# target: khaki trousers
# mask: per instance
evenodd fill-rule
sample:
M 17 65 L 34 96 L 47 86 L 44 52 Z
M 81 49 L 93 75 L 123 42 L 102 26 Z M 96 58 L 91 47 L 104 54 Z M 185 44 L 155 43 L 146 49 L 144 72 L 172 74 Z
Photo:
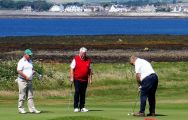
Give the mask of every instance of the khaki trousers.
M 28 104 L 27 103 L 28 107 L 29 111 L 33 111 L 31 110 L 35 109 L 34 103 L 33 100 L 33 94 L 32 81 L 27 81 L 23 79 L 19 78 L 18 79 L 18 83 L 19 93 L 18 106 L 18 110 L 20 109 L 24 109 L 24 102 L 27 96 Z

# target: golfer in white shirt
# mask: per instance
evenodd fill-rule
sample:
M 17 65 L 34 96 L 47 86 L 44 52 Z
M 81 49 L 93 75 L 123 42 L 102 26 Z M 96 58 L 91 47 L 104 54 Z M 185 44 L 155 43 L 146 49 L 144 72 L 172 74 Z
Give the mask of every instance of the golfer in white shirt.
M 157 89 L 158 83 L 158 77 L 152 67 L 150 63 L 147 61 L 143 59 L 139 58 L 135 56 L 131 56 L 130 59 L 130 64 L 134 65 L 135 66 L 136 78 L 139 85 L 140 87 L 141 85 L 140 93 L 141 91 L 140 98 L 140 111 L 138 113 L 134 113 L 134 116 L 145 116 L 145 111 L 146 101 L 148 97 L 149 107 L 149 114 L 146 115 L 149 116 L 155 116 L 155 109 L 156 103 L 155 94 Z
M 32 78 L 34 73 L 33 66 L 31 58 L 32 54 L 33 54 L 31 50 L 30 49 L 26 49 L 24 52 L 24 56 L 19 60 L 17 67 L 18 77 L 17 81 L 18 83 L 19 93 L 18 108 L 18 112 L 22 114 L 25 114 L 26 112 L 24 108 L 24 102 L 27 96 L 28 103 L 28 106 L 29 112 L 34 113 L 39 113 L 42 111 L 39 111 L 35 108 L 33 100 L 33 93 L 32 82 Z

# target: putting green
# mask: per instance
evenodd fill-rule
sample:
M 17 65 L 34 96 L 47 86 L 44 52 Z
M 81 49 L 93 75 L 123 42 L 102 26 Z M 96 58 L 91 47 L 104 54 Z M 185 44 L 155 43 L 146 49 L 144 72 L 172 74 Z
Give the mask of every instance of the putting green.
M 58 103 L 61 101 L 53 99 L 53 103 L 51 103 L 51 100 L 46 99 L 46 101 L 40 100 L 36 100 L 36 105 L 39 110 L 43 110 L 41 114 L 33 114 L 29 113 L 25 114 L 19 114 L 17 111 L 17 101 L 15 100 L 0 102 L 0 112 L 1 120 L 144 120 L 144 118 L 149 118 L 147 117 L 138 117 L 128 116 L 128 113 L 132 112 L 131 105 L 131 103 L 127 102 L 120 101 L 112 102 L 103 102 L 103 101 L 96 103 L 98 102 L 87 101 L 87 107 L 90 111 L 86 113 L 75 113 L 73 112 L 73 108 L 68 108 L 68 105 L 66 100 L 62 100 L 62 103 Z M 157 110 L 157 115 L 155 118 L 158 120 L 186 120 L 188 117 L 187 110 L 188 112 L 188 104 L 186 103 L 172 103 L 176 101 L 172 101 L 168 103 L 167 103 L 163 101 L 158 102 L 156 112 Z M 139 108 L 138 104 L 135 110 L 137 112 Z M 148 113 L 148 108 L 146 108 L 146 113 Z
M 110 119 L 101 117 L 91 116 L 68 116 L 66 117 L 62 117 L 51 119 L 52 120 L 113 120 L 115 119 Z

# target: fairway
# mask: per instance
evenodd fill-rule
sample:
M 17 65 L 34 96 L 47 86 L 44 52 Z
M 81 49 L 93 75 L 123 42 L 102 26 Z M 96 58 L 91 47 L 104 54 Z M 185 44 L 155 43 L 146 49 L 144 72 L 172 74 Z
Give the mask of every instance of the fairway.
M 130 112 L 132 112 L 131 107 L 130 109 L 132 103 L 125 102 L 121 101 L 106 102 L 92 103 L 94 102 L 88 100 L 88 108 L 91 110 L 87 113 L 74 113 L 72 108 L 68 108 L 68 101 L 66 100 L 57 100 L 53 99 L 55 100 L 46 100 L 42 101 L 42 100 L 37 101 L 37 107 L 43 112 L 40 114 L 29 114 L 31 113 L 23 114 L 18 114 L 17 109 L 17 102 L 16 100 L 12 100 L 8 102 L 2 102 L 5 100 L 1 100 L 0 108 L 0 112 L 1 120 L 143 120 L 144 118 L 130 116 L 126 115 Z M 188 104 L 182 103 L 158 103 L 157 108 L 157 114 L 158 112 L 157 120 L 186 120 L 188 117 L 187 111 L 188 109 Z M 136 109 L 138 110 L 138 105 Z M 147 118 L 149 117 L 144 117 Z

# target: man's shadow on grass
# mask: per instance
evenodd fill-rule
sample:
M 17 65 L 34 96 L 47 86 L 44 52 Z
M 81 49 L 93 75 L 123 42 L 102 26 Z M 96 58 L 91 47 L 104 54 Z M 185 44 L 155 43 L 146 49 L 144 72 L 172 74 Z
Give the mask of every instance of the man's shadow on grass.
M 55 113 L 51 111 L 47 111 L 43 110 L 45 111 L 41 111 L 41 114 L 46 113 Z
M 27 114 L 42 114 L 51 113 L 55 113 L 51 111 L 42 111 L 39 113 L 33 113 L 27 112 Z
M 53 113 L 55 113 L 51 111 L 47 111 L 43 110 L 45 111 L 40 111 L 42 112 L 38 114 L 40 114 Z M 105 110 L 90 110 L 87 112 L 98 112 L 103 111 Z M 34 113 L 28 113 L 31 114 L 36 114 Z
M 161 114 L 155 114 L 155 116 L 167 116 L 169 115 Z
M 103 111 L 105 110 L 89 110 L 89 112 L 98 112 Z

